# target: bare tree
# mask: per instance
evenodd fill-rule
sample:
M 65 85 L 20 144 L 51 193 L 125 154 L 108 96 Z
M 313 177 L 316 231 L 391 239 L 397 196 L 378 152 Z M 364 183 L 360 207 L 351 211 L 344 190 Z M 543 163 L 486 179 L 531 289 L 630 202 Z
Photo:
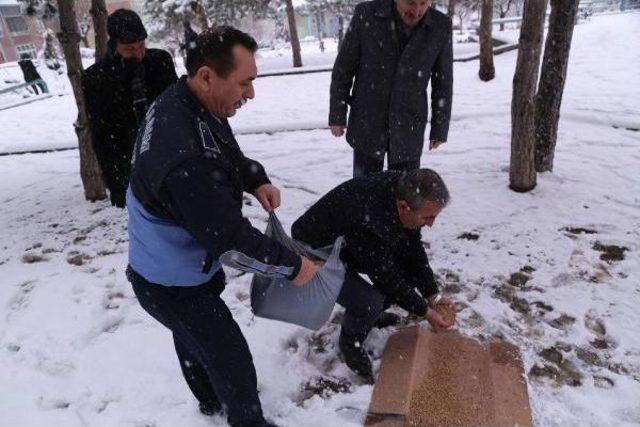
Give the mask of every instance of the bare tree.
M 456 4 L 456 0 L 450 0 L 448 1 L 447 10 L 447 14 L 452 20 L 455 14 Z
M 534 154 L 536 141 L 535 134 L 535 107 L 534 100 L 538 78 L 538 73 L 543 37 L 547 0 L 525 0 L 523 17 L 519 40 L 519 47 L 516 68 L 513 80 L 513 91 L 511 107 L 512 125 L 511 137 L 510 188 L 515 191 L 522 192 L 531 191 L 536 185 L 536 175 Z
M 205 8 L 203 4 L 203 0 L 193 0 L 190 5 L 193 12 L 197 18 L 202 31 L 209 29 L 209 24 Z
M 324 14 L 322 11 L 318 11 L 315 16 L 317 32 L 317 36 L 319 41 L 319 49 L 322 53 L 323 52 L 325 51 L 324 40 L 324 32 L 323 28 L 324 24 Z
M 97 62 L 103 58 L 107 52 L 107 44 L 108 40 L 107 29 L 107 17 L 108 15 L 106 7 L 105 0 L 91 0 L 91 4 L 90 13 L 92 17 L 95 36 L 95 61 Z
M 60 26 L 61 30 L 57 37 L 62 45 L 67 66 L 67 73 L 71 83 L 78 111 L 78 118 L 74 125 L 79 142 L 80 164 L 80 171 L 86 199 L 92 201 L 100 200 L 106 198 L 105 188 L 101 177 L 101 173 L 94 153 L 88 125 L 85 103 L 82 89 L 81 80 L 83 70 L 79 48 L 80 36 L 78 32 L 73 0 L 58 0 Z
M 491 81 L 495 76 L 495 69 L 493 59 L 492 18 L 493 20 L 493 0 L 482 0 L 481 7 L 481 17 L 479 30 L 480 42 L 480 55 L 479 78 L 483 81 Z
M 88 15 L 83 15 L 78 22 L 78 29 L 81 40 L 85 48 L 89 48 L 90 46 L 88 38 L 89 33 L 91 29 L 91 22 Z
M 338 32 L 337 36 L 338 40 L 338 49 L 339 49 L 344 39 L 345 25 L 348 21 L 352 17 L 355 6 L 360 0 L 327 0 L 328 9 L 336 15 L 338 22 Z
M 537 172 L 552 171 L 561 103 L 566 77 L 573 30 L 578 10 L 579 0 L 550 0 L 551 11 L 538 91 L 535 101 L 535 126 L 536 132 L 535 163 Z
M 289 30 L 290 37 L 292 49 L 293 61 L 293 67 L 302 67 L 301 50 L 298 34 L 297 30 L 294 7 L 293 8 L 292 0 L 285 0 L 287 17 L 288 18 Z
M 506 17 L 511 7 L 514 3 L 514 0 L 497 0 L 495 3 L 495 9 L 498 14 L 499 18 L 502 19 Z M 505 24 L 501 22 L 500 25 L 500 31 L 504 31 L 505 27 Z
M 477 8 L 477 0 L 456 0 L 455 14 L 458 18 L 460 27 L 459 28 L 460 34 L 463 34 L 463 29 L 464 25 L 463 22 L 465 17 L 467 16 Z

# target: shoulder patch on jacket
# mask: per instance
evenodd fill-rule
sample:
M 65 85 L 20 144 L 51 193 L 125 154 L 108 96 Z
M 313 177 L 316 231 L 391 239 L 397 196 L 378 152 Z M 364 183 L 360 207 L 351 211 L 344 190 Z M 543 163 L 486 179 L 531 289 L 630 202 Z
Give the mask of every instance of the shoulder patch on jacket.
M 155 107 L 156 103 L 154 102 L 149 109 L 146 114 L 146 122 L 143 134 L 141 139 L 139 153 L 141 154 L 148 150 L 150 146 L 150 141 L 152 136 L 153 128 L 155 120 Z
M 199 131 L 203 148 L 205 150 L 205 154 L 207 154 L 215 156 L 221 154 L 221 151 L 208 125 L 204 121 L 197 117 Z

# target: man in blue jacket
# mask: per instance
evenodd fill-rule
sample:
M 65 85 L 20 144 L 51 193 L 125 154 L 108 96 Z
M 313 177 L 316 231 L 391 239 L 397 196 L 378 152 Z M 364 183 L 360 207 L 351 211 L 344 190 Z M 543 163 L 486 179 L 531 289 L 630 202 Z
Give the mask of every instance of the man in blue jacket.
M 295 254 L 255 229 L 241 213 L 243 191 L 253 194 L 268 212 L 280 206 L 280 192 L 270 182 L 262 166 L 242 153 L 227 121 L 247 100 L 254 97 L 253 81 L 257 74 L 254 54 L 258 45 L 249 35 L 230 27 L 217 27 L 198 36 L 188 54 L 186 65 L 188 73 L 171 86 L 152 104 L 139 130 L 134 153 L 130 185 L 127 192 L 128 226 L 130 240 L 128 277 L 142 307 L 172 332 L 176 350 L 184 376 L 203 413 L 210 414 L 225 410 L 231 426 L 270 426 L 263 416 L 257 392 L 256 374 L 250 351 L 240 329 L 220 295 L 225 285 L 225 277 L 218 259 L 227 250 L 236 250 L 263 263 L 270 272 L 286 277 L 299 285 L 308 282 L 316 272 L 314 263 Z

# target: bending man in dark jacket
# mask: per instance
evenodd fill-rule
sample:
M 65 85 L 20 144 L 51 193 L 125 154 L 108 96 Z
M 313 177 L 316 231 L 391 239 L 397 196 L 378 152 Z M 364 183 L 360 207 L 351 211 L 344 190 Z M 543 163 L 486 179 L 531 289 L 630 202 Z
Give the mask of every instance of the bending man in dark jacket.
M 437 216 L 449 201 L 449 193 L 440 176 L 429 168 L 405 172 L 389 171 L 356 178 L 341 184 L 324 196 L 292 225 L 292 234 L 294 238 L 317 248 L 332 244 L 338 236 L 344 236 L 347 243 L 340 256 L 347 266 L 347 275 L 338 301 L 346 310 L 339 341 L 339 346 L 349 367 L 369 381 L 373 380 L 370 360 L 362 345 L 367 335 L 385 309 L 393 302 L 413 314 L 426 317 L 435 330 L 450 327 L 436 311 L 428 308 L 437 304 L 453 305 L 449 299 L 440 297 L 435 279 L 422 244 L 420 229 L 425 226 L 432 226 Z M 356 273 L 366 274 L 372 282 L 372 286 Z
M 354 177 L 382 170 L 386 152 L 389 169 L 409 170 L 419 168 L 428 114 L 427 85 L 431 80 L 431 124 L 429 150 L 434 149 L 447 140 L 451 111 L 453 76 L 452 27 L 450 18 L 430 6 L 432 0 L 373 0 L 358 4 L 334 64 L 331 83 L 329 123 L 333 136 L 343 136 L 346 127 L 346 140 L 354 148 Z M 347 124 L 347 109 L 349 105 L 350 111 Z
M 257 74 L 254 54 L 258 46 L 250 36 L 230 27 L 219 27 L 198 35 L 186 61 L 187 74 L 164 92 L 149 109 L 138 136 L 127 199 L 129 242 L 129 261 L 128 276 L 141 307 L 172 331 L 176 350 L 185 379 L 206 415 L 225 409 L 231 426 L 261 427 L 271 425 L 264 420 L 257 390 L 256 374 L 250 351 L 241 331 L 220 295 L 225 287 L 225 276 L 218 259 L 222 253 L 234 249 L 264 263 L 268 269 L 301 285 L 313 278 L 317 267 L 309 259 L 302 258 L 259 232 L 242 214 L 242 192 L 251 192 L 268 212 L 280 205 L 280 191 L 271 184 L 262 166 L 243 155 L 227 121 L 247 100 L 254 97 L 253 82 Z
M 108 18 L 109 48 L 105 58 L 88 68 L 83 75 L 83 85 L 94 149 L 103 174 L 104 182 L 110 193 L 111 203 L 115 206 L 124 207 L 126 189 L 129 181 L 131 158 L 138 127 L 151 103 L 170 85 L 176 81 L 177 77 L 172 59 L 169 53 L 163 50 L 145 48 L 146 31 L 138 15 L 131 10 L 117 9 Z

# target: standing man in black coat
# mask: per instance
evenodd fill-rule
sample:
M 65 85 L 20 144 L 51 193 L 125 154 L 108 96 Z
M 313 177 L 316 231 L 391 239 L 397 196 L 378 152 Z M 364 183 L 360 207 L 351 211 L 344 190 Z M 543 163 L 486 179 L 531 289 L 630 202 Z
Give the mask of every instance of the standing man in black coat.
M 381 171 L 386 153 L 389 169 L 410 170 L 419 167 L 428 115 L 427 86 L 430 80 L 432 109 L 429 149 L 434 149 L 447 140 L 451 112 L 453 77 L 452 26 L 450 18 L 430 6 L 432 0 L 374 0 L 358 4 L 334 65 L 331 82 L 329 123 L 333 136 L 340 137 L 346 132 L 347 142 L 354 148 L 354 176 Z M 350 109 L 348 123 L 347 118 L 348 105 Z
M 105 184 L 109 190 L 112 205 L 124 208 L 126 191 L 129 181 L 131 158 L 139 124 L 144 117 L 149 106 L 166 88 L 177 80 L 173 60 L 168 52 L 158 49 L 149 49 L 145 48 L 146 31 L 139 16 L 131 10 L 118 9 L 108 17 L 107 28 L 109 39 L 109 48 L 105 58 L 87 69 L 83 76 L 83 86 L 94 147 L 103 175 Z
M 340 255 L 347 268 L 344 284 L 337 301 L 346 308 L 339 340 L 339 347 L 349 368 L 369 382 L 373 382 L 371 363 L 363 345 L 367 335 L 385 310 L 393 303 L 414 314 L 425 317 L 435 330 L 452 327 L 437 311 L 430 309 L 443 303 L 454 309 L 452 301 L 440 295 L 422 243 L 420 229 L 425 226 L 431 227 L 441 211 L 449 202 L 449 193 L 441 177 L 431 169 L 419 169 L 406 172 L 388 171 L 354 178 L 333 189 L 307 210 L 292 226 L 292 237 L 317 249 L 332 244 L 338 236 L 344 236 L 346 244 Z M 367 275 L 372 285 L 363 279 L 358 273 Z

